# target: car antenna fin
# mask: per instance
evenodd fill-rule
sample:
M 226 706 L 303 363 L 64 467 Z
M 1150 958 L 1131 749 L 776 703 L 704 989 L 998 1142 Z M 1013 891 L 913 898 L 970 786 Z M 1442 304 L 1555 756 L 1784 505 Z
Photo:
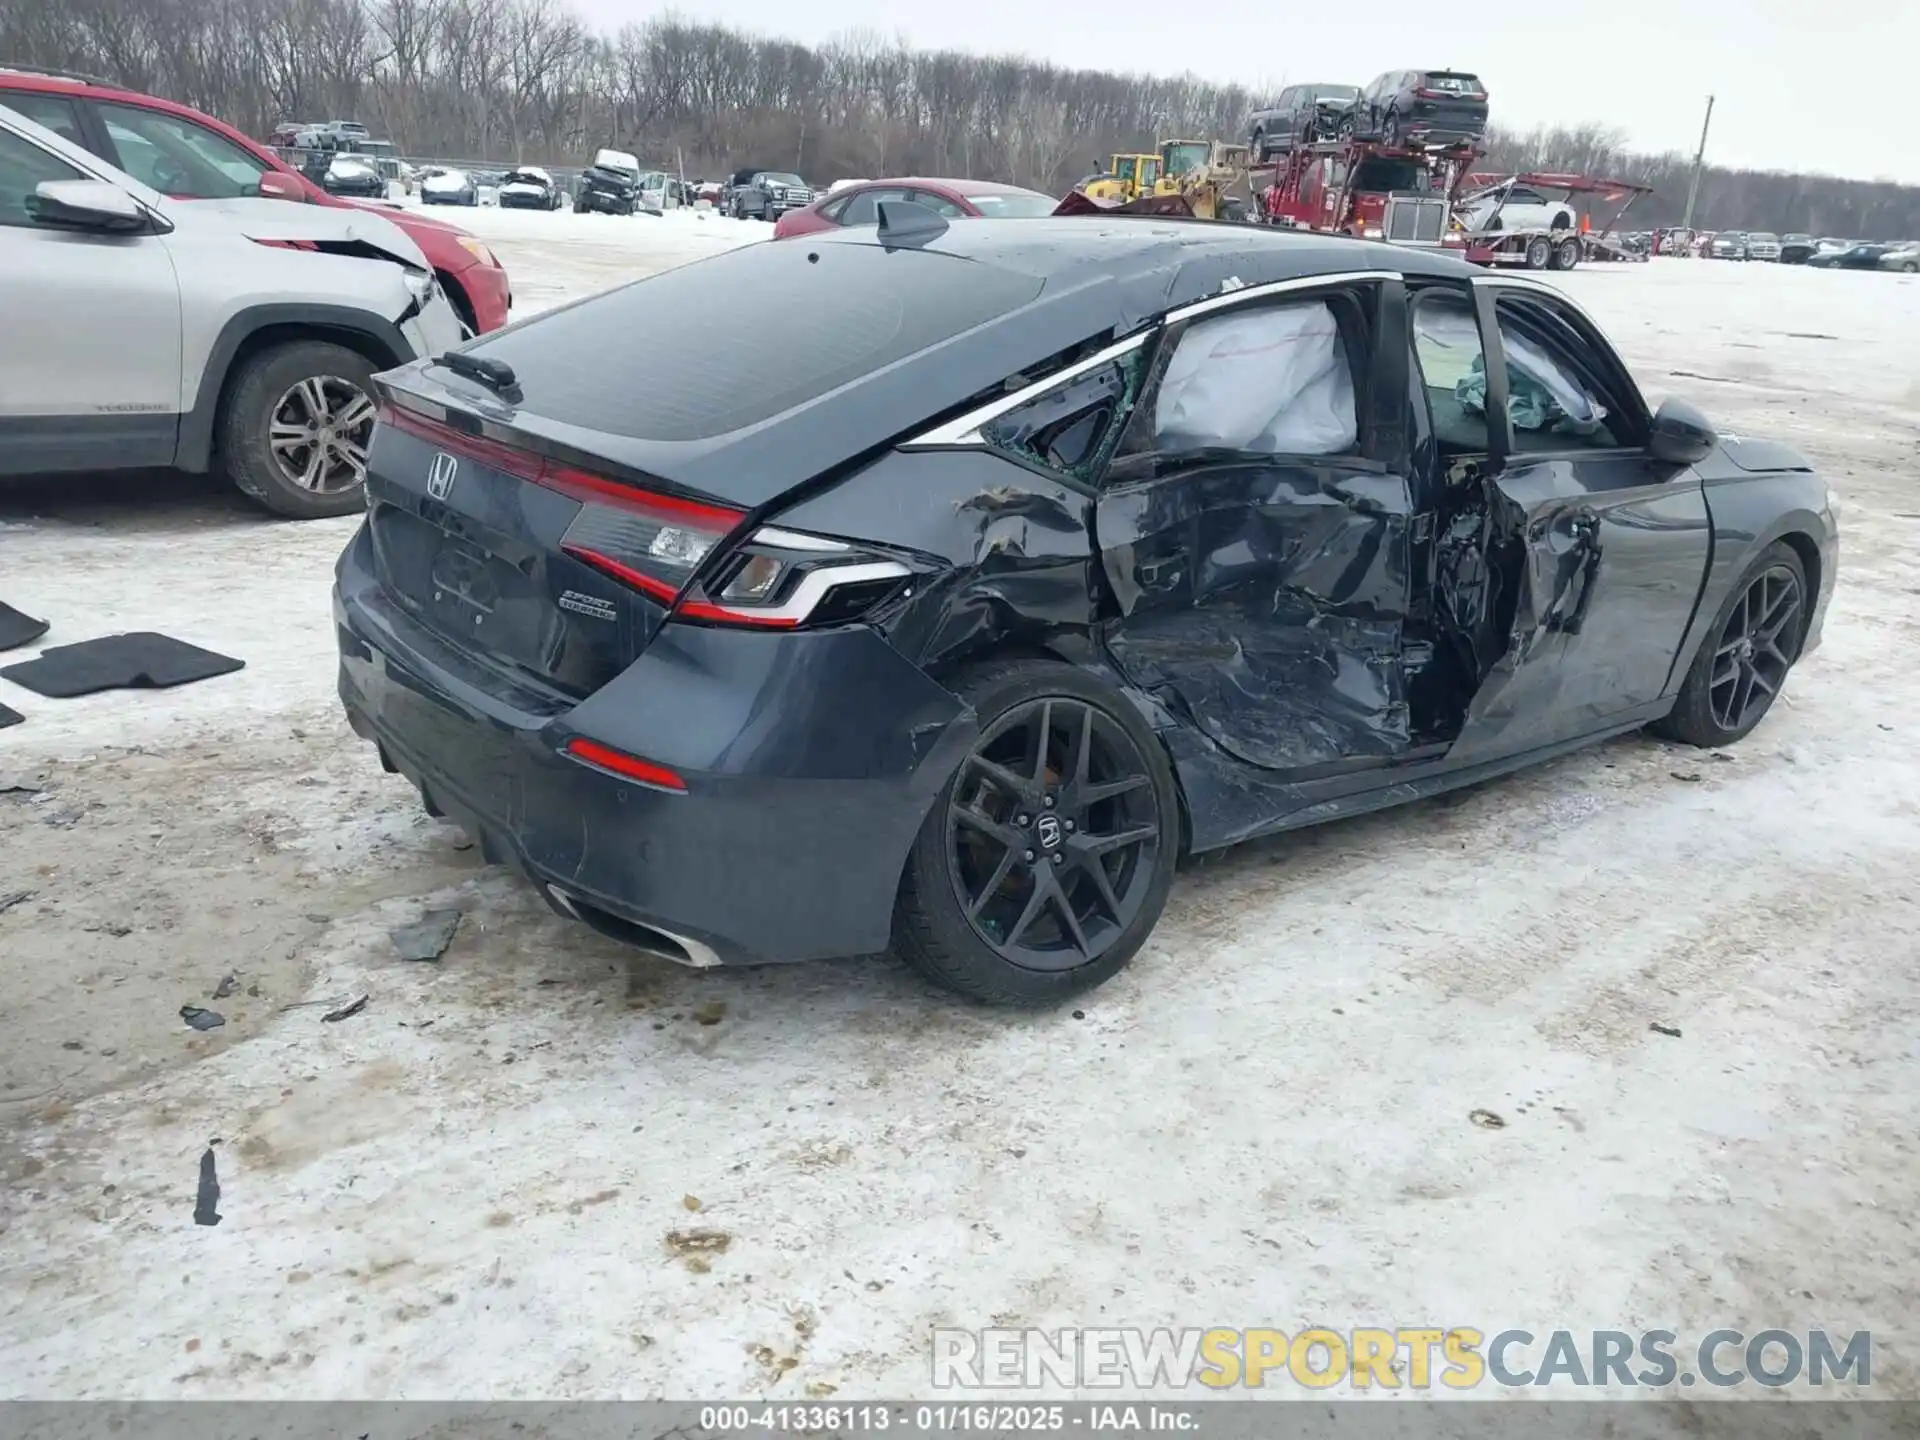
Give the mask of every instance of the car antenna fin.
M 948 228 L 948 221 L 930 207 L 913 201 L 881 201 L 877 206 L 878 218 L 877 237 L 885 248 L 923 245 L 945 233 Z

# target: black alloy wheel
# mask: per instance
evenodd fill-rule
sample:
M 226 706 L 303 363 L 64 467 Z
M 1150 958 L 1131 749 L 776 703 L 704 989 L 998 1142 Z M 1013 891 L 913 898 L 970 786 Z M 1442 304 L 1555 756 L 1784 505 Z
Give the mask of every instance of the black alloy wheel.
M 1002 958 L 1027 970 L 1073 969 L 1098 958 L 1135 919 L 1158 862 L 1159 833 L 1151 778 L 1133 740 L 1093 705 L 1065 697 L 1029 701 L 1001 718 L 966 760 L 964 777 L 948 798 L 948 857 L 955 894 L 976 934 Z
M 1711 712 L 1716 723 L 1726 731 L 1745 731 L 1757 723 L 1777 696 L 1792 665 L 1803 601 L 1800 577 L 1784 564 L 1775 564 L 1753 579 L 1741 596 L 1719 638 L 1709 682 Z
M 1711 748 L 1737 742 L 1757 726 L 1771 708 L 1802 650 L 1814 597 L 1801 556 L 1786 542 L 1776 542 L 1760 554 L 1733 587 L 1681 686 L 1672 713 L 1650 727 L 1658 733 L 1692 745 Z
M 926 817 L 903 881 L 896 931 L 904 957 L 932 980 L 973 998 L 1001 1004 L 1039 1004 L 1067 997 L 1103 982 L 1128 962 L 1156 923 L 1172 882 L 1179 832 L 1173 774 L 1159 741 L 1127 700 L 1065 663 L 1018 659 L 985 664 L 955 688 L 975 707 L 982 729 Z

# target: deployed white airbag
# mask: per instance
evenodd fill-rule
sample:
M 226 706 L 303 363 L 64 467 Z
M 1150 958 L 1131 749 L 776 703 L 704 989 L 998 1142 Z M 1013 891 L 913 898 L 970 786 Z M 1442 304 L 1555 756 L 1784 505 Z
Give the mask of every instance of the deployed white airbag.
M 1155 412 L 1156 448 L 1163 451 L 1220 448 L 1250 453 L 1320 455 L 1340 453 L 1352 447 L 1357 437 L 1357 414 L 1351 374 L 1335 317 L 1325 302 L 1313 301 L 1200 320 L 1184 334 L 1162 380 Z

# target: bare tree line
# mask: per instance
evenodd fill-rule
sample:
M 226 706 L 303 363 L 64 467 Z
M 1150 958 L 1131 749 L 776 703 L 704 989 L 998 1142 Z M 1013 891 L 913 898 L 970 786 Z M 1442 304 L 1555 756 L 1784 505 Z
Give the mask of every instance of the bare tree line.
M 1239 137 L 1260 95 L 1193 76 L 1151 77 L 1061 67 L 1019 58 L 920 50 L 872 32 L 853 32 L 816 48 L 666 14 L 604 34 L 592 30 L 561 0 L 7 0 L 0 8 L 0 61 L 73 69 L 186 102 L 262 137 L 281 120 L 360 119 L 410 154 L 569 164 L 608 144 L 706 176 L 747 165 L 798 170 L 814 180 L 910 173 L 991 176 L 1059 193 L 1111 153 L 1154 149 L 1162 138 Z M 1818 176 L 1708 169 L 1695 218 L 1701 226 L 1899 238 L 1920 235 L 1920 188 Z M 1680 221 L 1691 161 L 1625 152 L 1617 131 L 1590 125 L 1491 135 L 1486 167 L 1610 174 L 1656 187 L 1631 213 L 1641 227 Z

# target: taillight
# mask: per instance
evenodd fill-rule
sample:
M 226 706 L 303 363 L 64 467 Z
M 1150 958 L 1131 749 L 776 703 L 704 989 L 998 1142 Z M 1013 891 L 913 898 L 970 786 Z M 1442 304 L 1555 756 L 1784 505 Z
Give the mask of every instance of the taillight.
M 670 608 L 673 620 L 774 629 L 846 623 L 865 615 L 903 589 L 913 573 L 906 564 L 842 541 L 764 526 L 731 548 L 701 583 L 689 583 L 747 517 L 743 510 L 666 495 L 586 472 L 493 440 L 463 432 L 403 406 L 383 406 L 378 419 L 445 450 L 472 458 L 498 471 L 571 496 L 582 504 L 559 541 L 561 550 L 578 561 Z
M 672 604 L 716 546 L 744 519 L 744 512 L 688 502 L 606 482 L 577 471 L 565 471 L 540 481 L 584 501 L 581 509 L 562 537 L 561 548 L 572 556 L 666 604 Z
M 674 609 L 674 618 L 712 623 L 777 628 L 847 623 L 871 612 L 904 589 L 913 572 L 906 564 L 842 541 L 764 526 L 727 552 L 716 568 L 693 587 Z

